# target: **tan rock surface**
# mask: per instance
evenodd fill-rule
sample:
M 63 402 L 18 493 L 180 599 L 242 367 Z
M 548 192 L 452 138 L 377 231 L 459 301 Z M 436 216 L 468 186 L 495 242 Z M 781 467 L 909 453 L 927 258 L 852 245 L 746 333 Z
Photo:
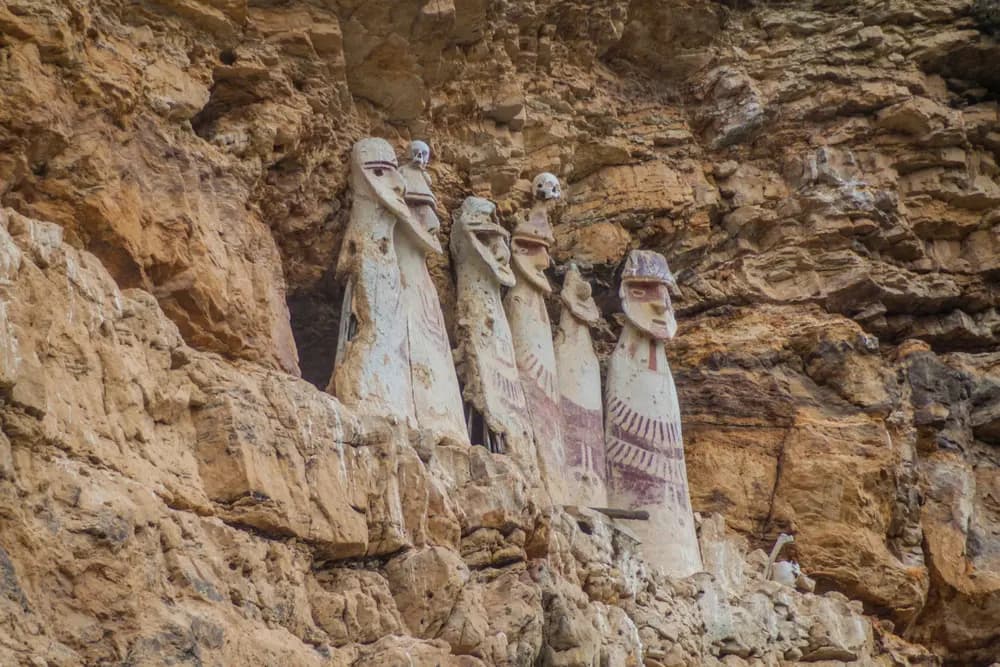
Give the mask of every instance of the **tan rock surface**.
M 184 0 L 126 3 L 21 0 L 0 5 L 0 194 L 0 315 L 0 615 L 0 663 L 145 664 L 197 659 L 207 664 L 402 665 L 407 654 L 434 664 L 586 663 L 586 654 L 626 665 L 641 644 L 646 664 L 746 664 L 847 659 L 860 635 L 841 602 L 779 604 L 766 642 L 760 633 L 761 599 L 744 590 L 734 608 L 694 603 L 695 585 L 637 586 L 641 565 L 612 557 L 626 540 L 590 520 L 540 516 L 516 467 L 480 451 L 414 449 L 401 431 L 363 420 L 282 369 L 325 387 L 332 367 L 340 285 L 331 278 L 349 213 L 346 155 L 362 136 L 385 136 L 401 152 L 411 138 L 431 138 L 437 157 L 431 168 L 441 211 L 453 211 L 468 194 L 492 197 L 506 215 L 516 213 L 534 173 L 548 169 L 564 180 L 566 204 L 554 217 L 556 262 L 578 260 L 606 319 L 594 339 L 603 356 L 617 335 L 614 269 L 632 247 L 663 251 L 678 276 L 680 336 L 668 354 L 681 396 L 693 506 L 722 514 L 751 547 L 769 547 L 778 532 L 796 533 L 792 554 L 823 591 L 839 590 L 865 603 L 865 611 L 958 664 L 989 664 L 1000 652 L 997 478 L 1000 214 L 998 38 L 986 2 L 712 3 L 702 0 L 332 3 Z M 454 611 L 434 637 L 414 636 L 384 571 L 402 553 L 440 548 L 458 552 L 470 571 Z M 876 664 L 920 664 L 921 650 L 878 628 Z M 454 340 L 452 268 L 446 258 L 430 266 Z M 788 616 L 823 620 L 821 630 L 802 630 Z M 529 565 L 547 552 L 554 576 Z
M 380 418 L 358 417 L 320 390 L 286 374 L 191 349 L 148 292 L 119 289 L 95 257 L 59 242 L 58 227 L 6 210 L 0 228 L 1 256 L 21 258 L 5 284 L 10 323 L 0 347 L 20 360 L 4 388 L 0 453 L 0 587 L 0 622 L 12 631 L 0 638 L 3 664 L 170 664 L 195 656 L 205 664 L 389 665 L 394 664 L 514 665 L 535 664 L 638 664 L 639 656 L 675 655 L 689 662 L 725 655 L 734 633 L 768 655 L 807 650 L 874 658 L 882 653 L 872 640 L 869 622 L 837 597 L 791 596 L 804 606 L 797 635 L 752 624 L 740 604 L 783 610 L 789 601 L 752 592 L 761 575 L 716 576 L 732 585 L 721 589 L 708 574 L 692 582 L 671 582 L 649 575 L 632 539 L 597 513 L 539 515 L 524 480 L 509 459 L 476 447 L 444 447 L 421 460 L 400 427 Z M 731 554 L 726 567 L 744 561 L 744 547 L 728 545 L 723 519 L 716 517 L 705 549 Z M 666 618 L 683 619 L 683 632 L 659 629 Z M 708 608 L 696 600 L 708 591 L 714 601 Z M 51 308 L 33 307 L 44 298 Z

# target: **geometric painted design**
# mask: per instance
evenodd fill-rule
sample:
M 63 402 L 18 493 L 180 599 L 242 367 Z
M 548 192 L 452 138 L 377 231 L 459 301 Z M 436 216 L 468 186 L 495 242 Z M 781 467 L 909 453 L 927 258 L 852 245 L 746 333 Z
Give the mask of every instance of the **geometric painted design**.
M 604 428 L 602 411 L 598 409 L 587 409 L 564 397 L 560 400 L 564 426 L 564 438 L 567 464 L 572 467 L 582 468 L 594 473 L 603 479 L 606 473 L 605 466 Z
M 548 368 L 533 353 L 528 352 L 524 361 L 524 367 L 520 369 L 522 379 L 526 377 L 530 379 L 544 392 L 550 397 L 558 395 L 558 383 L 556 374 L 553 370 Z
M 526 383 L 522 385 L 536 441 L 540 443 L 548 444 L 558 441 L 560 435 L 561 417 L 558 406 L 546 392 L 533 383 Z M 555 474 L 562 474 L 561 470 Z
M 655 419 L 639 413 L 634 410 L 627 404 L 616 397 L 611 397 L 608 406 L 608 418 L 610 422 L 619 426 L 622 431 L 635 437 L 630 439 L 638 445 L 643 446 L 647 443 L 658 449 L 657 445 L 674 445 L 683 443 L 680 422 Z
M 507 405 L 515 410 L 523 410 L 526 406 L 525 398 L 520 382 L 509 378 L 497 368 L 493 368 L 490 380 L 491 389 L 498 393 Z
M 687 509 L 689 502 L 684 467 L 684 452 L 680 423 L 676 421 L 657 420 L 639 413 L 617 397 L 610 397 L 608 417 L 609 421 L 605 454 L 610 475 L 616 480 L 619 488 L 629 488 L 640 505 L 649 505 L 661 503 L 669 496 L 678 508 Z

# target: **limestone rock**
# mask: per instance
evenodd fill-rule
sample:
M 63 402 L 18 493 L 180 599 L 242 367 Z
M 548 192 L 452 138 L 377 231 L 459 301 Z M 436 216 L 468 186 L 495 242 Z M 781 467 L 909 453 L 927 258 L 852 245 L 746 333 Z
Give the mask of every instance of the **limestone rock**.
M 997 35 L 990 2 L 716 3 L 699 0 L 555 0 L 299 3 L 175 0 L 139 3 L 17 1 L 0 8 L 0 499 L 0 664 L 202 663 L 209 664 L 534 664 L 763 664 L 856 658 L 859 664 L 988 664 L 997 658 L 997 404 L 1000 223 Z M 387 136 L 398 153 L 414 138 L 430 139 L 438 157 L 430 168 L 441 211 L 454 211 L 469 194 L 492 198 L 506 223 L 522 213 L 532 175 L 547 170 L 564 179 L 566 206 L 553 213 L 555 277 L 575 258 L 591 280 L 602 319 L 593 340 L 603 361 L 618 333 L 615 269 L 635 247 L 664 253 L 677 275 L 679 336 L 667 352 L 680 395 L 693 508 L 726 515 L 728 529 L 702 521 L 702 551 L 716 581 L 665 581 L 648 574 L 628 530 L 587 514 L 543 513 L 524 470 L 479 448 L 430 447 L 378 417 L 364 418 L 289 373 L 326 387 L 333 367 L 342 283 L 333 276 L 351 209 L 347 164 L 348 147 L 364 136 Z M 459 555 L 433 567 L 469 576 L 436 638 L 409 635 L 385 568 L 406 554 L 440 549 Z M 793 557 L 818 587 L 860 599 L 877 622 L 874 637 L 860 630 L 856 608 L 761 582 L 761 553 L 781 531 L 796 535 Z M 430 262 L 451 344 L 459 344 L 451 261 Z M 454 222 L 443 215 L 441 242 L 447 244 Z

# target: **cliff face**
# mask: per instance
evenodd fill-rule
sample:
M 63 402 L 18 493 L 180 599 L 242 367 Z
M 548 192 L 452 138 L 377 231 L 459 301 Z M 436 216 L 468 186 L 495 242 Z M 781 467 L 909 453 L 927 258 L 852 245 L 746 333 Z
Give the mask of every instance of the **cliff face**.
M 889 629 L 959 664 L 986 664 L 1000 656 L 1000 121 L 1000 44 L 990 2 L 943 1 L 765 3 L 565 1 L 262 2 L 234 0 L 109 2 L 21 0 L 0 5 L 0 297 L 0 613 L 10 638 L 0 637 L 0 657 L 15 664 L 34 654 L 53 664 L 395 664 L 408 654 L 428 663 L 629 664 L 644 647 L 647 664 L 799 658 L 934 664 Z M 633 246 L 663 251 L 679 278 L 679 334 L 669 353 L 681 397 L 693 507 L 725 516 L 732 534 L 706 518 L 701 539 L 717 581 L 671 583 L 646 574 L 627 539 L 597 517 L 539 513 L 513 468 L 479 450 L 428 449 L 386 423 L 360 419 L 292 373 L 324 387 L 334 358 L 338 288 L 331 276 L 350 207 L 345 156 L 362 136 L 430 140 L 435 191 L 448 212 L 470 193 L 491 198 L 509 215 L 524 205 L 531 176 L 549 169 L 566 183 L 566 202 L 556 213 L 556 261 L 581 263 L 605 315 L 604 353 L 618 330 L 614 269 Z M 790 551 L 822 591 L 842 591 L 880 621 L 875 633 L 840 596 L 801 596 L 760 582 L 759 554 L 781 531 L 797 535 Z M 443 257 L 432 263 L 447 318 L 454 298 L 449 267 Z

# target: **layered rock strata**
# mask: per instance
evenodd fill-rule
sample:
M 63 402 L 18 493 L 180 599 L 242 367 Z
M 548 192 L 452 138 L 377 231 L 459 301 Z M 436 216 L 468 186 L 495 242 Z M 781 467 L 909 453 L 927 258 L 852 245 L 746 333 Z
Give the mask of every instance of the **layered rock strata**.
M 541 514 L 529 500 L 527 483 L 506 457 L 490 455 L 484 447 L 444 446 L 423 461 L 397 423 L 358 415 L 304 381 L 250 364 L 236 364 L 188 347 L 153 298 L 141 290 L 120 290 L 94 256 L 63 244 L 59 227 L 5 210 L 0 217 L 0 250 L 6 317 L 0 349 L 17 363 L 5 367 L 0 454 L 0 513 L 3 523 L 0 660 L 5 664 L 209 664 L 392 665 L 661 664 L 732 664 L 734 660 L 831 659 L 895 665 L 859 607 L 839 594 L 804 595 L 761 578 L 765 557 L 726 533 L 721 517 L 703 521 L 701 533 L 710 573 L 681 582 L 653 576 L 635 555 L 636 541 L 595 512 Z M 51 308 L 33 307 L 43 297 Z
M 663 252 L 677 274 L 680 332 L 667 354 L 679 389 L 693 509 L 723 514 L 752 547 L 769 547 L 781 531 L 797 540 L 786 557 L 797 559 L 821 590 L 837 590 L 862 601 L 881 624 L 927 644 L 954 665 L 989 663 L 997 655 L 998 31 L 988 1 L 790 3 L 520 0 L 513 2 L 293 3 L 163 0 L 138 3 L 19 1 L 0 6 L 0 203 L 27 217 L 55 223 L 73 252 L 87 251 L 105 267 L 120 290 L 157 313 L 149 358 L 163 359 L 165 342 L 216 370 L 201 376 L 216 392 L 234 392 L 210 421 L 224 425 L 266 413 L 259 384 L 304 396 L 308 387 L 271 371 L 297 367 L 316 386 L 327 386 L 334 359 L 342 284 L 332 278 L 350 211 L 347 152 L 363 136 L 390 137 L 398 154 L 411 138 L 432 138 L 438 158 L 430 167 L 442 210 L 452 211 L 472 191 L 514 214 L 531 187 L 528 179 L 543 168 L 565 181 L 566 207 L 555 217 L 552 253 L 558 266 L 574 258 L 593 285 L 604 320 L 593 330 L 603 360 L 618 334 L 614 271 L 631 248 Z M 77 487 L 54 484 L 59 441 L 35 431 L 14 435 L 13 422 L 54 422 L 7 399 L 17 375 L 22 404 L 53 379 L 14 370 L 32 362 L 1 345 L 2 453 L 10 441 L 19 453 L 18 483 L 28 491 L 4 486 L 2 603 L 24 615 L 22 601 L 60 621 L 32 626 L 39 633 L 67 626 L 79 648 L 139 634 L 147 606 L 118 597 L 89 612 L 74 601 L 71 580 L 106 576 L 138 587 L 131 570 L 116 569 L 133 551 L 81 561 L 24 582 L 45 554 L 58 552 L 48 530 L 86 523 L 90 505 L 84 493 L 76 505 L 37 500 L 44 491 L 71 503 Z M 234 518 L 208 540 L 201 524 L 218 525 L 203 505 L 159 547 L 149 525 L 141 541 L 154 554 L 184 552 L 192 542 L 253 555 L 246 567 L 261 622 L 274 625 L 290 609 L 263 566 L 285 571 L 283 549 Z M 51 377 L 61 379 L 54 393 L 73 408 L 67 423 L 107 420 L 105 399 L 95 383 L 73 390 L 77 376 L 98 362 L 56 336 L 46 342 Z M 134 425 L 104 428 L 123 458 L 160 457 L 168 471 L 196 448 L 194 427 L 184 427 L 173 450 Z M 25 331 L 54 317 L 41 306 L 56 301 L 47 282 L 30 297 L 36 300 L 16 306 L 10 280 L 0 285 L 0 335 Z M 156 394 L 173 395 L 158 373 L 126 371 L 133 416 L 159 405 L 148 429 L 164 430 L 173 414 Z M 455 342 L 454 294 L 447 258 L 430 261 L 446 323 Z M 120 484 L 147 488 L 148 475 L 95 456 L 78 459 L 90 475 L 120 474 Z M 211 631 L 168 631 L 151 644 L 195 647 Z M 61 534 L 59 549 L 91 553 L 91 533 Z M 362 623 L 367 641 L 397 632 L 394 620 Z M 233 451 L 258 452 L 253 428 L 234 436 Z M 110 596 L 121 588 L 75 583 L 83 599 L 91 589 Z M 210 570 L 244 592 L 228 564 Z M 109 447 L 108 440 L 68 438 L 74 447 Z M 879 642 L 895 655 L 913 655 L 885 634 Z M 376 589 L 330 577 L 344 591 Z M 171 500 L 164 514 L 193 511 Z M 423 644 L 407 643 L 413 655 L 428 655 Z

